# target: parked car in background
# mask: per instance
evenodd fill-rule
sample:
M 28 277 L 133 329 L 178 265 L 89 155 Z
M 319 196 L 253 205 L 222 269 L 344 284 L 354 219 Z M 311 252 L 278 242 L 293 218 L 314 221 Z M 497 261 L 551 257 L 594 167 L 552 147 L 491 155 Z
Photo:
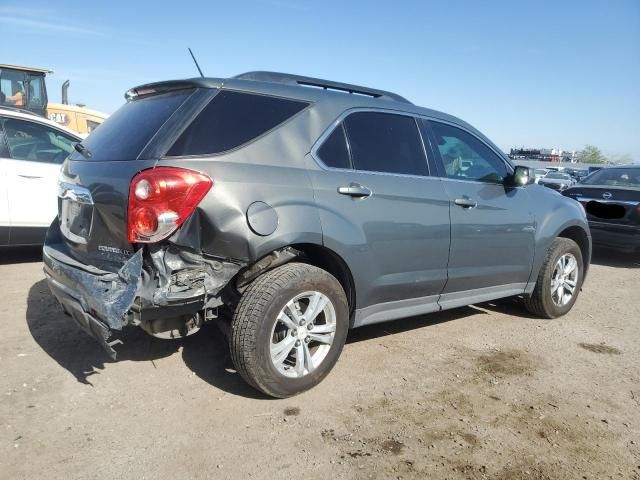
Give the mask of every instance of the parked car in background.
M 47 229 L 57 214 L 57 183 L 61 165 L 65 159 L 74 149 L 74 145 L 82 139 L 77 134 L 32 112 L 23 112 L 13 109 L 0 108 L 0 246 L 39 245 L 43 243 Z
M 600 169 L 586 178 L 580 183 L 565 190 L 562 194 L 580 202 L 586 210 L 594 244 L 623 251 L 636 252 L 640 251 L 640 166 L 618 166 Z
M 584 171 L 584 176 L 586 176 L 586 174 L 587 170 L 580 169 L 576 168 L 564 168 L 562 172 L 568 174 L 574 182 L 574 183 L 579 181 Z
M 543 178 L 548 172 L 548 170 L 546 169 L 536 169 L 533 171 L 534 175 L 534 183 L 539 183 L 539 180 Z
M 538 181 L 539 184 L 557 191 L 563 191 L 574 183 L 575 183 L 572 177 L 568 174 L 559 172 L 551 171 Z
M 63 165 L 59 186 L 59 214 L 48 232 L 43 254 L 49 287 L 71 317 L 115 357 L 112 336 L 128 324 L 160 338 L 179 338 L 195 332 L 207 321 L 227 326 L 232 359 L 238 372 L 250 385 L 274 397 L 287 397 L 313 387 L 327 375 L 338 359 L 350 328 L 521 294 L 528 309 L 543 318 L 565 315 L 575 303 L 590 262 L 591 243 L 584 210 L 574 201 L 530 184 L 530 169 L 513 165 L 498 147 L 468 123 L 447 114 L 419 107 L 394 93 L 343 83 L 272 72 L 253 72 L 227 79 L 201 78 L 148 84 L 129 90 L 126 103 L 83 142 Z
M 578 183 L 585 179 L 589 174 L 589 171 L 586 169 L 578 169 L 576 175 L 576 180 Z

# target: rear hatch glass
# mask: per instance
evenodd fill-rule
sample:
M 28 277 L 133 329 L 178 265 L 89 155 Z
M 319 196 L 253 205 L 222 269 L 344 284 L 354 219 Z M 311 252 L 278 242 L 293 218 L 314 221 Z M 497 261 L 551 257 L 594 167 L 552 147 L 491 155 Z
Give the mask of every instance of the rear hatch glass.
M 221 90 L 206 106 L 180 136 L 167 153 L 169 157 L 182 156 L 212 155 L 219 154 L 240 147 L 274 129 L 308 106 L 307 102 L 264 95 L 226 90 Z
M 71 160 L 114 161 L 136 160 L 154 135 L 175 111 L 183 104 L 193 91 L 191 88 L 129 101 L 100 125 L 82 144 L 92 155 L 88 158 L 76 151 L 70 156 Z

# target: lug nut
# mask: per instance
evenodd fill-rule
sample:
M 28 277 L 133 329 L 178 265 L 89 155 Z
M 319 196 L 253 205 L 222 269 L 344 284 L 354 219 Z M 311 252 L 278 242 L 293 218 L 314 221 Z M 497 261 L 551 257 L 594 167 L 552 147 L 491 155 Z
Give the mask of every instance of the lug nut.
M 291 336 L 295 336 L 293 337 L 297 336 L 297 331 L 295 330 L 291 330 Z
M 310 342 L 310 338 L 309 337 L 305 337 L 304 341 L 308 344 Z
M 306 322 L 305 321 L 304 319 L 301 319 L 299 323 L 300 326 L 304 326 Z
M 295 346 L 298 347 L 299 347 L 301 343 L 298 339 L 295 343 Z
M 309 329 L 307 330 L 311 330 L 313 329 L 313 325 L 311 322 L 310 324 L 308 324 L 307 328 Z

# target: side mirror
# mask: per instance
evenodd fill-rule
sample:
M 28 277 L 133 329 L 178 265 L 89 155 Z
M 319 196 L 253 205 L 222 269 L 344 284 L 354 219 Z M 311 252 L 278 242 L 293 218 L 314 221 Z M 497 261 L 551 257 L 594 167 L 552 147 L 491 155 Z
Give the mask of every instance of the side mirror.
M 519 166 L 516 166 L 513 174 L 511 177 L 511 185 L 517 187 L 521 187 L 526 185 L 532 182 L 533 178 L 531 170 L 529 167 L 517 165 Z

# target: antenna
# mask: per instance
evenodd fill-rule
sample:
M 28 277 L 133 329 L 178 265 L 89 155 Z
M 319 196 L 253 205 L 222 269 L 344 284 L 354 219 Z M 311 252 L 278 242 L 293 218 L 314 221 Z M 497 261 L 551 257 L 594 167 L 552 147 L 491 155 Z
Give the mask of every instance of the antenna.
M 203 72 L 202 71 L 190 47 L 188 50 L 198 70 L 201 77 L 204 78 Z

